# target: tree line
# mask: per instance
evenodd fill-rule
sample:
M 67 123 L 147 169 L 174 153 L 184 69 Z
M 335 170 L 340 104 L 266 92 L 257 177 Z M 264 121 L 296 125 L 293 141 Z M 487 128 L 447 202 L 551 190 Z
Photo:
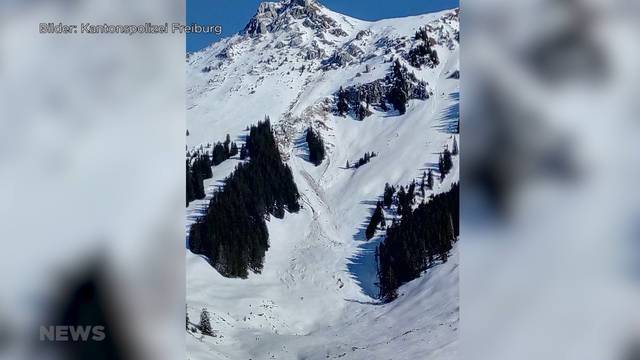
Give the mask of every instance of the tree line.
M 414 211 L 411 206 L 406 206 L 399 221 L 395 219 L 387 229 L 385 238 L 376 249 L 380 294 L 380 298 L 387 302 L 397 298 L 397 288 L 401 285 L 420 276 L 422 272 L 438 261 L 446 262 L 450 251 L 459 234 L 459 186 L 456 182 L 449 191 L 431 197 L 428 202 L 422 201 Z M 405 200 L 412 197 L 407 190 Z
M 197 154 L 186 160 L 186 206 L 188 206 L 191 201 L 198 199 L 205 199 L 205 191 L 203 181 L 212 177 L 211 162 L 208 154 Z
M 266 221 L 270 215 L 280 218 L 285 217 L 285 211 L 296 212 L 300 209 L 299 200 L 300 196 L 290 168 L 283 163 L 274 136 L 268 116 L 264 121 L 252 126 L 245 146 L 249 161 L 239 164 L 231 175 L 226 178 L 221 189 L 214 193 L 204 216 L 191 226 L 189 233 L 188 247 L 195 254 L 204 255 L 212 266 L 223 276 L 246 278 L 249 271 L 260 273 L 263 267 L 264 256 L 269 246 L 269 237 Z
M 453 149 L 450 151 L 447 146 L 439 156 L 438 169 L 440 173 L 440 181 L 442 182 L 448 174 L 453 167 L 453 161 L 452 157 L 458 155 L 459 151 L 456 138 L 454 136 L 453 141 Z
M 186 207 L 191 201 L 205 199 L 205 191 L 203 181 L 212 177 L 212 172 L 211 167 L 216 166 L 231 157 L 237 155 L 239 151 L 236 143 L 231 141 L 228 133 L 224 142 L 218 142 L 214 145 L 208 144 L 204 150 L 201 145 L 199 150 L 194 151 L 193 153 L 187 152 L 186 169 Z M 210 152 L 207 149 L 213 148 Z
M 426 190 L 432 190 L 434 183 L 433 169 L 423 172 L 419 187 L 422 197 L 421 203 L 415 206 L 418 185 L 415 180 L 407 186 L 400 186 L 399 189 L 387 183 L 384 190 L 382 201 L 379 201 L 365 233 L 367 239 L 371 239 L 380 225 L 385 229 L 384 208 L 391 211 L 393 205 L 396 205 L 395 212 L 397 216 L 386 229 L 385 238 L 376 249 L 380 296 L 385 301 L 392 301 L 397 295 L 396 290 L 401 285 L 420 276 L 420 273 L 438 261 L 446 262 L 453 243 L 459 234 L 459 186 L 456 182 L 449 191 L 425 198 Z M 446 145 L 439 157 L 438 169 L 440 173 L 440 179 L 442 182 L 453 167 L 452 156 L 457 156 L 459 152 L 457 140 L 454 136 L 451 152 Z
M 352 167 L 357 169 L 361 166 L 366 164 L 369 163 L 372 158 L 377 156 L 377 153 L 373 152 L 366 152 L 365 154 L 354 163 L 352 165 L 347 159 L 346 166 L 347 169 Z

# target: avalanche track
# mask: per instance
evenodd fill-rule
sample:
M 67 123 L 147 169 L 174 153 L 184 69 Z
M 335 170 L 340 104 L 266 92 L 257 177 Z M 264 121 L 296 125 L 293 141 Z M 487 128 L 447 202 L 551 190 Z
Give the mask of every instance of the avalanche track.
M 312 1 L 301 1 L 336 22 L 346 35 L 321 34 L 326 41 L 321 43 L 317 30 L 305 27 L 303 18 L 291 18 L 286 29 L 269 28 L 269 32 L 256 36 L 241 34 L 214 44 L 199 53 L 191 54 L 188 61 L 188 146 L 193 149 L 205 143 L 222 140 L 227 133 L 241 143 L 247 126 L 269 115 L 276 131 L 281 150 L 291 168 L 301 196 L 302 209 L 281 219 L 271 218 L 268 222 L 270 245 L 261 274 L 250 274 L 247 279 L 224 278 L 204 260 L 186 250 L 187 270 L 187 311 L 192 322 L 197 323 L 203 307 L 210 311 L 214 337 L 188 333 L 186 340 L 188 359 L 455 359 L 458 351 L 458 250 L 456 245 L 448 262 L 428 269 L 421 277 L 401 286 L 397 300 L 382 305 L 376 297 L 374 248 L 383 238 L 382 230 L 368 242 L 364 237 L 364 228 L 386 184 L 404 185 L 421 178 L 423 171 L 436 167 L 439 154 L 457 135 L 448 131 L 458 100 L 458 80 L 450 76 L 459 66 L 459 45 L 448 40 L 458 28 L 457 17 L 451 20 L 449 11 L 398 19 L 366 22 L 335 13 Z M 434 68 L 411 69 L 417 77 L 428 82 L 432 95 L 428 100 L 409 100 L 406 114 L 375 111 L 363 121 L 337 116 L 323 106 L 339 88 L 380 78 L 389 71 L 389 59 L 399 49 L 391 45 L 393 38 L 408 42 L 418 28 L 432 23 L 434 35 L 444 39 L 436 46 L 441 63 Z M 336 69 L 322 70 L 322 58 L 310 59 L 299 54 L 313 46 L 322 47 L 325 58 L 358 37 L 365 55 Z M 327 146 L 327 157 L 318 168 L 306 161 L 307 147 L 294 145 L 309 124 L 320 130 Z M 230 159 L 213 168 L 214 177 L 205 184 L 209 195 L 233 169 L 240 159 Z M 458 160 L 455 156 L 453 169 L 444 182 L 437 181 L 431 194 L 448 190 L 459 174 Z M 206 200 L 192 202 L 187 209 L 187 226 L 206 208 Z M 371 150 L 379 155 L 358 169 L 344 167 Z M 305 74 L 293 71 L 305 65 Z M 287 43 L 284 47 L 274 46 L 279 42 Z

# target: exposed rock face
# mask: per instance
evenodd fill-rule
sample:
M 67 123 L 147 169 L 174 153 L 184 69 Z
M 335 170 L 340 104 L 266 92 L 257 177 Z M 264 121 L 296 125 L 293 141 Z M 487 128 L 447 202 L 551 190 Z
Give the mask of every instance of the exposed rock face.
M 276 3 L 266 2 L 262 2 L 259 6 L 256 14 L 250 21 L 245 28 L 245 32 L 252 35 L 257 35 L 266 33 L 268 31 L 269 27 L 273 25 L 278 16 L 278 12 L 281 4 Z
M 444 25 L 459 21 L 459 11 L 455 10 L 445 15 L 439 19 L 430 23 L 419 29 L 416 33 L 412 42 L 408 42 L 409 46 L 408 51 L 401 51 L 403 56 L 413 67 L 420 68 L 424 66 L 431 68 L 438 66 L 440 62 L 437 51 L 433 48 L 437 45 L 446 47 L 450 50 L 453 50 L 459 41 L 459 30 L 454 30 L 452 37 L 446 30 Z
M 387 91 L 388 84 L 386 84 L 384 79 L 379 79 L 372 82 L 346 88 L 345 90 L 347 99 L 350 105 L 355 107 L 356 106 L 363 102 L 380 106 L 385 100 L 385 95 Z
M 393 103 L 397 103 L 396 93 L 400 92 L 404 94 L 405 102 L 411 99 L 416 99 L 425 100 L 429 98 L 429 94 L 426 82 L 417 79 L 413 73 L 408 72 L 407 68 L 399 64 L 383 79 L 379 79 L 372 82 L 351 86 L 343 89 L 343 94 L 337 93 L 333 95 L 338 104 L 340 96 L 344 96 L 348 104 L 349 111 L 355 111 L 357 116 L 361 120 L 371 113 L 364 114 L 361 110 L 363 104 L 372 105 L 380 111 L 388 111 Z
M 310 60 L 319 59 L 324 57 L 325 55 L 325 50 L 319 47 L 316 41 L 313 41 L 310 47 L 306 48 L 304 53 L 305 59 Z
M 338 68 L 344 66 L 353 62 L 353 56 L 346 52 L 336 51 L 327 59 L 322 62 L 323 67 L 325 70 Z
M 322 64 L 325 70 L 338 68 L 355 62 L 361 60 L 362 56 L 364 55 L 364 51 L 357 45 L 351 42 L 344 46 L 343 48 L 339 49 L 332 54 L 332 56 L 324 60 Z
M 363 30 L 359 32 L 358 32 L 355 38 L 357 40 L 361 40 L 366 37 L 371 35 L 371 32 L 368 30 Z
M 283 29 L 297 19 L 304 19 L 302 25 L 313 30 L 326 31 L 337 36 L 345 36 L 346 32 L 340 28 L 336 21 L 320 11 L 320 5 L 314 0 L 287 0 L 280 2 L 265 2 L 261 3 L 255 16 L 253 17 L 245 28 L 245 33 L 251 36 L 257 36 L 269 32 L 273 32 L 279 29 Z

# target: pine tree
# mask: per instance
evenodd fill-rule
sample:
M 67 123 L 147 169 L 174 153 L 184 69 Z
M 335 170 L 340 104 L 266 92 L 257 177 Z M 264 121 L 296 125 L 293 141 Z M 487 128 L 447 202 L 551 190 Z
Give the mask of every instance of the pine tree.
M 427 175 L 426 185 L 427 189 L 432 190 L 433 188 L 433 176 L 432 169 L 429 169 Z
M 399 214 L 403 214 L 406 204 L 406 192 L 403 186 L 401 185 L 398 191 L 397 197 L 398 199 L 398 204 L 397 211 Z
M 229 157 L 230 157 L 234 156 L 238 154 L 238 148 L 236 143 L 234 142 L 232 142 L 230 148 Z
M 451 152 L 447 149 L 449 148 L 445 148 L 445 149 L 439 158 L 439 163 L 440 181 L 442 182 L 453 166 L 452 157 Z
M 346 162 L 346 167 L 347 169 L 351 167 L 350 166 L 348 159 Z
M 186 163 L 186 206 L 188 207 L 190 202 L 194 200 L 195 199 L 195 195 L 193 187 L 193 183 L 192 176 L 189 165 L 189 160 L 187 160 Z
M 240 158 L 241 160 L 245 160 L 249 155 L 248 154 L 248 150 L 245 144 L 242 144 L 240 151 Z
M 407 94 L 403 89 L 398 86 L 392 88 L 389 94 L 389 102 L 393 105 L 396 110 L 398 110 L 401 115 L 406 113 Z
M 393 77 L 393 84 L 387 96 L 388 100 L 401 115 L 406 113 L 406 105 L 409 99 L 407 92 L 408 87 L 407 78 L 407 70 L 400 62 L 397 58 L 394 63 L 392 71 Z
M 214 335 L 213 332 L 210 322 L 210 315 L 207 309 L 203 308 L 201 313 L 200 320 L 199 329 L 200 331 L 203 335 L 212 336 Z
M 217 166 L 228 158 L 228 154 L 223 144 L 219 142 L 217 142 L 214 146 L 214 147 L 212 151 L 212 159 L 213 165 Z
M 321 164 L 325 157 L 325 152 L 324 143 L 319 133 L 318 133 L 311 128 L 308 128 L 306 132 L 306 140 L 308 145 L 309 151 L 309 159 L 313 164 L 317 166 Z
M 457 156 L 459 152 L 457 141 L 455 136 L 454 135 L 452 150 L 451 154 L 454 156 Z
M 415 188 L 416 184 L 414 179 L 413 181 L 408 188 L 407 193 L 407 203 L 409 204 L 413 204 L 414 202 L 415 192 Z
M 393 198 L 393 196 L 395 192 L 395 188 L 387 183 L 386 182 L 384 191 L 383 202 L 384 206 L 388 208 L 389 209 L 392 204 Z
M 382 203 L 378 202 L 375 210 L 366 229 L 365 234 L 367 240 L 371 239 L 375 234 L 375 231 L 380 223 L 384 220 L 384 217 L 382 207 Z
M 231 142 L 229 133 L 228 135 L 227 133 L 226 138 L 224 144 L 223 143 L 224 149 L 225 159 L 228 159 L 230 156 L 230 142 Z

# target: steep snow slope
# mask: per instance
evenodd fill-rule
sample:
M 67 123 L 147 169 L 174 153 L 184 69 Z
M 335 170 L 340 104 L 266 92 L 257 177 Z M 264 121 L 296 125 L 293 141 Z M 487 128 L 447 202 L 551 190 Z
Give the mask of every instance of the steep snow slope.
M 383 236 L 382 232 L 367 243 L 363 231 L 386 182 L 405 185 L 421 176 L 423 170 L 436 167 L 439 153 L 456 135 L 447 132 L 450 123 L 457 121 L 458 81 L 450 76 L 458 68 L 457 19 L 450 11 L 368 23 L 332 12 L 311 0 L 286 3 L 263 3 L 245 33 L 226 39 L 188 58 L 188 147 L 224 139 L 225 133 L 241 141 L 246 127 L 269 115 L 277 133 L 281 150 L 291 167 L 302 198 L 303 209 L 298 214 L 287 214 L 283 220 L 272 218 L 268 223 L 271 247 L 266 254 L 263 274 L 252 274 L 246 280 L 223 278 L 200 257 L 187 252 L 187 300 L 190 319 L 197 324 L 201 308 L 208 307 L 217 337 L 204 337 L 190 332 L 187 336 L 188 359 L 318 359 L 335 358 L 358 359 L 453 359 L 457 353 L 458 294 L 457 285 L 457 246 L 448 262 L 428 270 L 423 276 L 399 288 L 400 298 L 384 306 L 376 300 L 374 249 Z M 435 68 L 409 69 L 428 83 L 433 95 L 427 100 L 410 100 L 406 114 L 376 111 L 363 121 L 336 116 L 330 111 L 333 95 L 339 88 L 383 78 L 390 68 L 389 59 L 411 46 L 416 29 L 431 23 L 440 62 Z M 318 168 L 307 162 L 304 129 L 311 124 L 322 132 L 327 148 L 327 158 Z M 213 169 L 214 179 L 207 180 L 208 192 L 234 169 L 238 159 L 230 159 Z M 345 169 L 346 160 L 353 162 L 370 150 L 379 154 L 360 169 Z M 442 184 L 437 180 L 433 192 L 446 191 L 458 177 L 457 156 L 453 170 Z M 186 209 L 189 222 L 206 206 L 206 201 L 195 201 Z

